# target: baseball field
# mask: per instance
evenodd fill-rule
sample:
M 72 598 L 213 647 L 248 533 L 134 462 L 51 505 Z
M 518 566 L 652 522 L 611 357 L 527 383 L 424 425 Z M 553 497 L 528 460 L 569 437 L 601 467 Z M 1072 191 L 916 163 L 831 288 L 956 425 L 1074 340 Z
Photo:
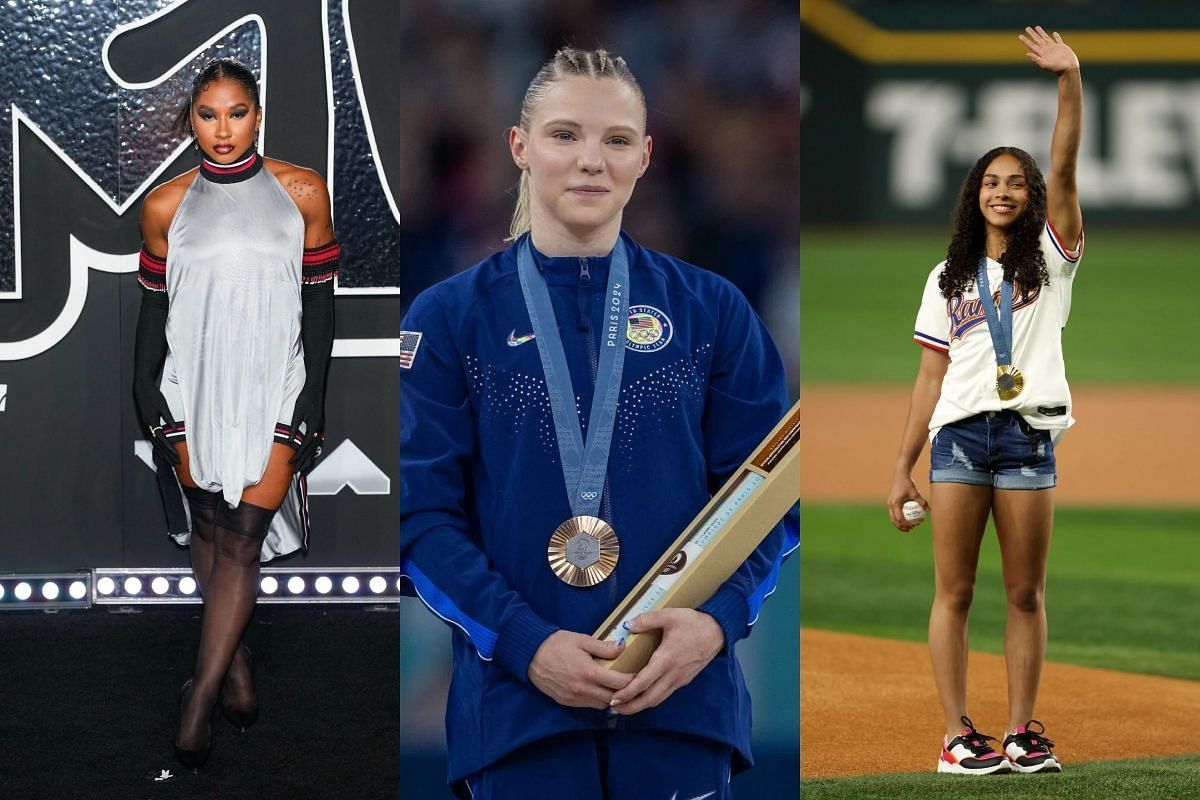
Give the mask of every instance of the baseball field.
M 1051 637 L 1037 710 L 1065 767 L 1061 775 L 966 778 L 934 774 L 943 722 L 924 643 L 934 580 L 928 522 L 905 535 L 890 526 L 883 503 L 920 353 L 911 336 L 920 291 L 928 271 L 945 254 L 945 232 L 805 231 L 801 270 L 802 402 L 805 435 L 802 453 L 801 638 L 801 768 L 803 796 L 809 798 L 1200 798 L 1200 509 L 1200 492 L 1193 457 L 1200 444 L 1200 319 L 1193 309 L 1200 235 L 1188 232 L 1090 229 L 1063 343 L 1078 421 L 1058 449 L 1060 480 L 1046 599 Z M 1007 716 L 1003 653 L 1004 593 L 994 532 L 989 530 L 981 558 L 970 628 L 970 711 L 979 730 L 1002 737 Z M 913 471 L 919 487 L 927 490 L 927 460 Z

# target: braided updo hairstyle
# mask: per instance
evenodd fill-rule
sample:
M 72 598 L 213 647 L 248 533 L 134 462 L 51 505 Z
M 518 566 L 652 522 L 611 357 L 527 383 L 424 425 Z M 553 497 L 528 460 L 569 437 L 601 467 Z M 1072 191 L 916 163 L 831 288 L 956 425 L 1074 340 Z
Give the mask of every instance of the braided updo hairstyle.
M 543 65 L 528 86 L 522 103 L 518 126 L 525 133 L 529 132 L 532 118 L 538 105 L 547 92 L 551 84 L 560 79 L 575 76 L 618 80 L 630 86 L 642 105 L 644 128 L 646 113 L 645 98 L 638 83 L 623 58 L 614 55 L 603 49 L 589 51 L 567 46 L 558 50 L 552 58 Z M 509 241 L 515 240 L 530 229 L 531 217 L 528 182 L 528 171 L 523 170 L 520 177 L 517 200 L 510 225 Z
M 172 128 L 174 134 L 190 136 L 194 135 L 191 122 L 191 111 L 199 95 L 213 82 L 226 79 L 235 81 L 241 84 L 251 98 L 256 109 L 261 107 L 257 81 L 253 73 L 247 65 L 235 58 L 224 57 L 213 59 L 207 62 L 193 80 L 191 92 L 187 100 L 177 112 Z

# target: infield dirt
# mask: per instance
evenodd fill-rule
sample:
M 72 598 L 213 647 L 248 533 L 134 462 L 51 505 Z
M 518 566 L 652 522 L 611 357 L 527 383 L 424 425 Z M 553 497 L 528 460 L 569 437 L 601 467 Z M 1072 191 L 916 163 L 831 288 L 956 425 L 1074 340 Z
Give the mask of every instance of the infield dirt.
M 803 628 L 801 635 L 801 775 L 810 778 L 901 772 L 932 771 L 936 766 L 942 720 L 925 645 Z M 1200 717 L 1200 682 L 1141 675 L 1052 663 L 1044 667 L 1037 713 L 1050 727 L 1047 731 L 1065 765 L 1085 761 L 1164 756 L 1197 752 L 1194 721 Z M 980 731 L 1002 738 L 1007 719 L 1003 656 L 971 652 L 969 672 L 970 717 Z M 888 746 L 877 746 L 879 738 L 893 742 Z
M 1060 481 L 1055 493 L 1057 504 L 1122 506 L 1189 507 L 1200 505 L 1200 486 L 1194 479 L 1191 450 L 1200 439 L 1200 389 L 1189 387 L 1153 387 L 1119 388 L 1085 387 L 1073 390 L 1073 406 L 1077 424 L 1068 431 L 1056 451 Z M 801 501 L 884 503 L 909 403 L 910 387 L 850 387 L 820 386 L 801 390 Z M 912 474 L 923 494 L 928 487 L 928 446 Z

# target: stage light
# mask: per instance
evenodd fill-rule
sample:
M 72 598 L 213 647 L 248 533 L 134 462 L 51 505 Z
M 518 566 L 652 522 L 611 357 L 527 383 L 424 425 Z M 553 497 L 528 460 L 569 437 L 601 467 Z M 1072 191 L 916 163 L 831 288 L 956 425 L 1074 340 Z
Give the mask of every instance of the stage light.
M 10 573 L 0 577 L 0 613 L 11 610 L 71 608 L 88 608 L 89 585 L 87 572 L 27 572 L 20 576 Z M 81 584 L 83 589 L 67 589 L 74 586 L 72 582 Z M 67 596 L 69 590 L 72 596 Z
M 127 606 L 131 605 L 152 604 L 156 605 L 180 603 L 195 604 L 201 602 L 195 595 L 196 585 L 190 568 L 96 568 L 93 572 L 93 580 L 96 590 L 92 598 L 92 604 Z
M 77 607 L 86 607 L 90 604 L 87 598 L 89 593 L 87 572 L 69 572 L 65 573 L 43 573 L 9 574 L 0 576 L 0 611 L 39 609 L 44 610 Z M 73 586 L 72 582 L 79 583 L 84 587 L 79 590 L 67 588 Z
M 68 589 L 68 593 L 71 598 L 77 600 L 81 600 L 86 596 L 87 592 L 86 584 L 82 581 L 77 580 L 71 582 Z
M 396 587 L 396 591 L 399 592 L 402 590 L 402 578 L 397 577 L 395 585 Z
M 317 604 L 340 603 L 371 604 L 398 604 L 400 600 L 399 568 L 386 567 L 293 567 L 263 567 L 260 585 L 259 602 L 274 603 L 310 603 Z
M 322 603 L 399 604 L 400 586 L 398 568 L 365 567 L 263 567 L 259 584 L 259 603 Z M 98 568 L 92 571 L 86 593 L 93 604 L 120 605 L 201 603 L 198 588 L 190 568 Z M 76 575 L 45 575 L 40 578 L 56 577 L 61 588 Z M 13 582 L 10 578 L 5 584 L 11 598 Z

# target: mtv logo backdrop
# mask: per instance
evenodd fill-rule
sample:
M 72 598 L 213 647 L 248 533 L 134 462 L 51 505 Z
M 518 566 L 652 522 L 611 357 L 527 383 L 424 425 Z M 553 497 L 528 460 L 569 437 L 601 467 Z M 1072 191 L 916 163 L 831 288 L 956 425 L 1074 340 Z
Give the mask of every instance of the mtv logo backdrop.
M 398 360 L 401 273 L 397 211 L 390 187 L 398 181 L 399 141 L 384 134 L 399 109 L 384 42 L 396 26 L 401 4 L 347 0 L 181 0 L 97 0 L 89 4 L 13 3 L 0 6 L 0 98 L 8 111 L 0 125 L 0 163 L 12 169 L 0 181 L 0 430 L 0 571 L 45 571 L 102 566 L 183 565 L 187 557 L 167 540 L 162 509 L 130 398 L 133 340 L 140 298 L 136 277 L 140 203 L 152 186 L 195 166 L 199 158 L 190 140 L 172 135 L 171 122 L 200 66 L 210 58 L 229 54 L 247 63 L 258 74 L 265 112 L 260 147 L 265 154 L 317 169 L 329 184 L 344 262 L 336 293 L 337 328 L 327 407 L 326 457 L 315 468 L 310 508 L 313 524 L 309 566 L 395 564 Z M 6 404 L 10 384 L 22 399 Z

